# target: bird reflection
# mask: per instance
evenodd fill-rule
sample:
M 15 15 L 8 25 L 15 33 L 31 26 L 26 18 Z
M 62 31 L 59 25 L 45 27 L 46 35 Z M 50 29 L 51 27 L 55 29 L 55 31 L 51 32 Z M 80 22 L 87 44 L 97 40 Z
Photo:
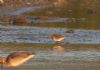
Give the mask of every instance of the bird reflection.
M 62 52 L 64 51 L 64 48 L 62 46 L 58 45 L 57 45 L 53 47 L 53 51 Z

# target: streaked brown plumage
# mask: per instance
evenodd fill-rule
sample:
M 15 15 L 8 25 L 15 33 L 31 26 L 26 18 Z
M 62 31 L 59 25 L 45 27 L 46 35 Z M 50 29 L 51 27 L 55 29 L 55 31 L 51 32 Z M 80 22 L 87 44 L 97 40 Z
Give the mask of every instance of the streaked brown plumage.
M 6 57 L 0 57 L 0 63 L 4 65 L 3 66 L 9 67 L 13 67 L 18 66 L 22 64 L 28 60 L 35 56 L 35 55 L 30 52 L 21 51 L 19 52 L 14 52 L 12 53 Z
M 64 36 L 62 35 L 57 34 L 53 34 L 51 37 L 56 43 L 56 44 L 60 42 L 64 39 Z

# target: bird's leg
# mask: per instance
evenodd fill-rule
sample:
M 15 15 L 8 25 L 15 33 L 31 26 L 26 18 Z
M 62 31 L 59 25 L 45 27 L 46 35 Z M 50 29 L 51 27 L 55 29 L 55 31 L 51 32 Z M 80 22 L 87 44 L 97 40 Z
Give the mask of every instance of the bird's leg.
M 56 44 L 57 46 L 61 46 L 61 42 L 59 41 L 57 41 Z

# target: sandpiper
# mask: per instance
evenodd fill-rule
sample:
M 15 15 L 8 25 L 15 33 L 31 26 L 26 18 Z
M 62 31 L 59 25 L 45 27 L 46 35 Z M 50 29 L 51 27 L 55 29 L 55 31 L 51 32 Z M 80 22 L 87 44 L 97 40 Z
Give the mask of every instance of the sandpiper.
M 64 36 L 62 35 L 56 34 L 54 34 L 51 36 L 52 38 L 56 43 L 56 44 L 60 44 L 60 43 L 64 38 Z
M 28 60 L 34 57 L 35 55 L 30 52 L 20 51 L 21 52 L 17 51 L 19 52 L 14 52 L 7 56 L 8 57 L 2 57 L 1 55 L 0 60 L 0 64 L 1 62 L 2 66 L 9 67 L 13 67 L 18 66 L 22 64 Z

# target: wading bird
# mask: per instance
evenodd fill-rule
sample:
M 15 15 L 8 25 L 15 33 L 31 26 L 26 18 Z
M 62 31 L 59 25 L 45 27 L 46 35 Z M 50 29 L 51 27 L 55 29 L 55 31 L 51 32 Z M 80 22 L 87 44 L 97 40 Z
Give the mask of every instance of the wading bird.
M 60 44 L 60 43 L 64 38 L 64 36 L 62 35 L 54 34 L 50 37 L 57 43 L 55 44 Z
M 0 1 L 3 5 L 4 1 L 2 0 L 0 0 Z
M 13 67 L 18 66 L 22 64 L 28 60 L 34 57 L 35 55 L 30 52 L 20 51 L 18 52 L 14 52 L 9 55 L 6 57 L 0 57 L 0 63 L 1 63 L 3 67 Z
M 54 34 L 51 36 L 53 40 L 54 40 L 56 44 L 53 48 L 54 51 L 59 51 L 60 52 L 64 51 L 64 48 L 62 47 L 60 42 L 64 39 L 64 36 L 62 35 Z

